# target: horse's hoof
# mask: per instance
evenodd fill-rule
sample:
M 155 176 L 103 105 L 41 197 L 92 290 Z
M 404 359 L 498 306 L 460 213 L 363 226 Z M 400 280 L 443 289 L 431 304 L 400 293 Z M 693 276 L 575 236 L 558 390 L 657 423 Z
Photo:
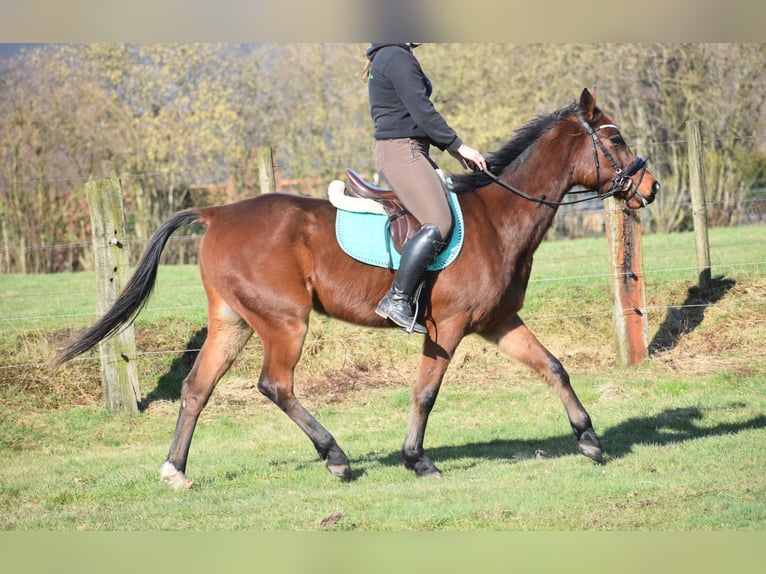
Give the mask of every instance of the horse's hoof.
M 184 473 L 178 470 L 168 461 L 166 461 L 161 468 L 161 477 L 160 475 L 161 482 L 169 484 L 174 490 L 185 489 L 192 489 L 192 482 L 188 480 Z
M 580 443 L 582 444 L 578 444 L 578 448 L 581 453 L 587 457 L 600 464 L 605 464 L 605 462 L 601 448 L 598 446 L 588 444 L 584 444 Z
M 592 428 L 588 428 L 579 434 L 577 443 L 579 451 L 584 455 L 598 463 L 601 464 L 605 463 L 600 442 L 595 432 Z
M 344 481 L 348 481 L 351 480 L 351 470 L 349 465 L 334 465 L 328 464 L 327 467 L 330 473 L 334 476 Z
M 442 478 L 442 472 L 435 467 L 430 470 L 416 473 L 417 478 L 428 479 L 438 479 Z
M 409 469 L 414 471 L 417 478 L 442 478 L 442 473 L 429 459 L 425 458 L 412 465 L 406 465 Z

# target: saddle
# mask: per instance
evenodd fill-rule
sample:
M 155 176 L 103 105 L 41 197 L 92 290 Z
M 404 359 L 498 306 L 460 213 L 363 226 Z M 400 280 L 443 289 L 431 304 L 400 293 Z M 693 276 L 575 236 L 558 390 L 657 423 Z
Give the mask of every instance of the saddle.
M 399 268 L 403 247 L 409 239 L 420 230 L 420 223 L 406 210 L 393 191 L 370 184 L 351 169 L 346 169 L 347 181 L 333 180 L 328 187 L 328 199 L 336 209 L 336 238 L 341 249 L 349 256 L 363 263 L 394 270 Z M 454 225 L 446 246 L 429 267 L 433 271 L 444 269 L 456 259 L 462 248 L 464 236 L 464 225 L 462 213 L 456 194 L 451 191 L 451 180 L 437 169 L 454 219 Z
M 406 209 L 393 191 L 370 184 L 352 169 L 348 168 L 345 171 L 347 179 L 345 190 L 346 195 L 375 201 L 381 206 L 388 218 L 388 225 L 392 243 L 397 252 L 401 254 L 407 241 L 415 235 L 421 228 L 420 222 L 410 213 Z

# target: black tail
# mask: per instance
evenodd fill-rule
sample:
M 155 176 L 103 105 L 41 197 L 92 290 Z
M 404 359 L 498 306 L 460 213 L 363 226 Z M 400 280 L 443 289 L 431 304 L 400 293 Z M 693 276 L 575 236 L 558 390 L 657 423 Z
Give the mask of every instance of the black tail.
M 54 362 L 56 367 L 91 349 L 101 341 L 117 332 L 122 328 L 132 323 L 146 304 L 152 292 L 155 283 L 161 254 L 168 239 L 176 229 L 196 221 L 199 217 L 198 211 L 193 209 L 177 212 L 165 221 L 154 233 L 138 264 L 135 272 L 114 304 L 98 322 L 88 329 L 58 354 Z

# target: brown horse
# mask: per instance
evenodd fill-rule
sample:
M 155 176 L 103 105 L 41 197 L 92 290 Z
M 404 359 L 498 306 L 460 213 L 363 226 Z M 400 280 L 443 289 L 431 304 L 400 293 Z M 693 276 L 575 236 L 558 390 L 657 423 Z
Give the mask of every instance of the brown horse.
M 311 310 L 351 323 L 379 327 L 391 326 L 375 313 L 376 304 L 393 282 L 391 270 L 365 265 L 344 254 L 335 238 L 335 209 L 327 200 L 277 193 L 258 196 L 227 205 L 183 210 L 171 216 L 155 231 L 134 275 L 112 308 L 95 324 L 59 354 L 58 365 L 86 351 L 136 317 L 151 294 L 162 249 L 171 234 L 181 226 L 199 221 L 208 225 L 199 250 L 201 274 L 208 300 L 208 337 L 182 386 L 179 415 L 168 456 L 161 470 L 161 479 L 176 488 L 191 486 L 185 474 L 189 449 L 196 423 L 213 390 L 255 331 L 263 342 L 263 365 L 257 387 L 306 433 L 332 474 L 346 480 L 352 476 L 348 458 L 330 433 L 300 404 L 293 391 L 294 370 L 300 358 Z M 474 332 L 496 343 L 500 350 L 536 371 L 555 391 L 564 405 L 580 452 L 598 462 L 603 462 L 601 444 L 562 364 L 539 342 L 520 317 L 534 254 L 566 193 L 577 185 L 623 199 L 627 208 L 641 208 L 652 201 L 660 186 L 640 158 L 633 155 L 610 118 L 596 106 L 595 98 L 585 89 L 576 103 L 527 123 L 504 147 L 489 156 L 489 171 L 453 176 L 466 224 L 463 251 L 448 268 L 430 273 L 422 320 L 427 327 L 402 453 L 404 465 L 420 477 L 441 475 L 423 449 L 426 425 L 448 365 L 461 339 Z

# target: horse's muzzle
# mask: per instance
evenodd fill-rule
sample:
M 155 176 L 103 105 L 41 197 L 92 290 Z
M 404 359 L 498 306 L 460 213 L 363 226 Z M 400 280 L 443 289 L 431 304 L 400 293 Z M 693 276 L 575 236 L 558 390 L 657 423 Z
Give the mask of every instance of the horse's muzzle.
M 652 203 L 655 199 L 661 188 L 661 184 L 657 181 L 655 180 L 652 184 L 650 194 L 648 198 L 647 199 L 647 203 Z
M 634 209 L 645 207 L 652 203 L 656 198 L 657 194 L 661 188 L 661 184 L 652 177 L 650 182 L 641 182 L 645 184 L 648 183 L 648 189 L 646 190 L 647 185 L 637 186 L 633 189 L 632 193 L 625 200 L 627 207 Z
M 646 167 L 646 163 L 642 158 L 637 158 L 635 162 L 622 174 L 620 179 L 627 180 L 627 186 L 623 187 L 626 207 L 636 209 L 648 206 L 654 201 L 661 188 L 661 185 Z M 634 182 L 634 178 L 639 170 L 638 182 Z

